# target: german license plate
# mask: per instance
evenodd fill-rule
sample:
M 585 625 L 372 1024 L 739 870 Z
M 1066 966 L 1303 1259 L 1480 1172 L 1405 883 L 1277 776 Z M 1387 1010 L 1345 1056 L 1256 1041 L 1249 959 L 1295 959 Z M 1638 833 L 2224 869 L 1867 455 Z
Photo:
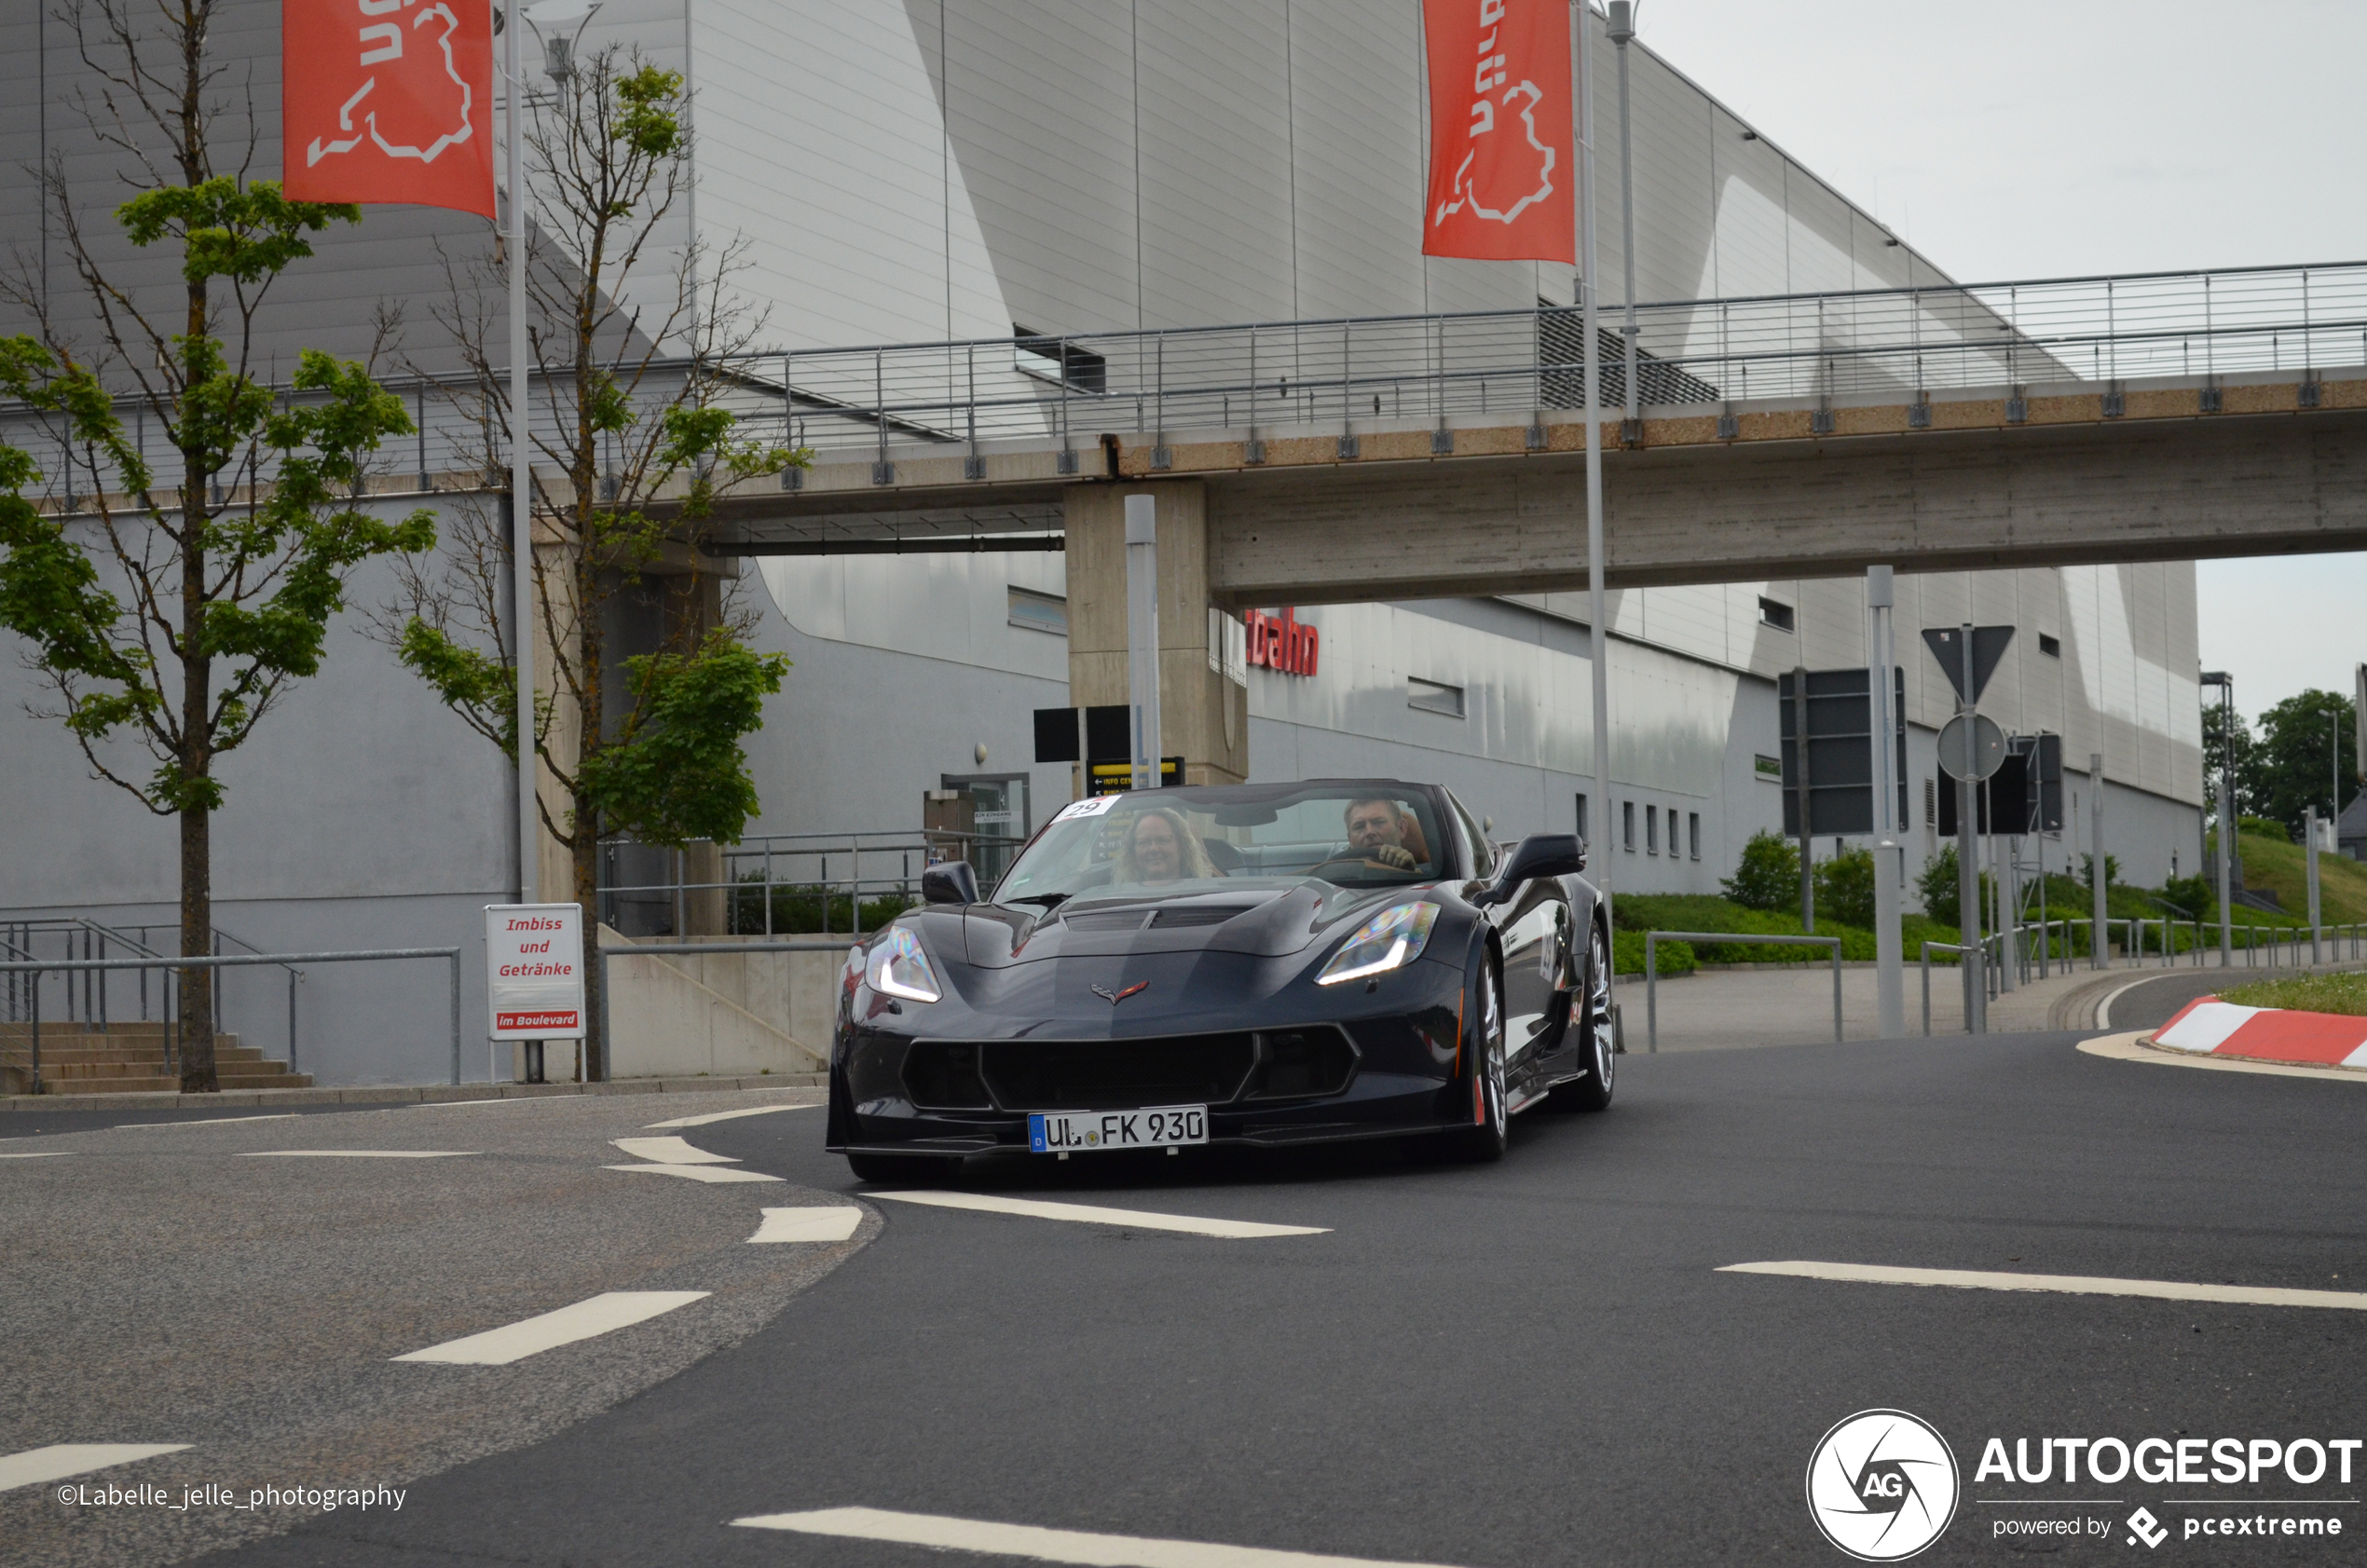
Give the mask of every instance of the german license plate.
M 1055 1153 L 1135 1149 L 1157 1149 L 1208 1143 L 1207 1107 L 1192 1105 L 1118 1111 L 1046 1112 L 1029 1114 L 1029 1136 L 1031 1152 Z

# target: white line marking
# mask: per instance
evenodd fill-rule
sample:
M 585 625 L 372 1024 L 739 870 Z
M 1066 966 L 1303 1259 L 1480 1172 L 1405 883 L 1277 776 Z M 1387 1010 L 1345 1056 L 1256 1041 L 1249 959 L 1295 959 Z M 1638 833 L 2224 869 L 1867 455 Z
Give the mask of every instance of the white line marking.
M 244 1152 L 237 1157 L 297 1157 L 425 1159 L 472 1156 L 481 1152 L 467 1151 L 369 1150 L 280 1150 Z
M 1839 1281 L 2019 1291 L 2087 1294 L 2243 1304 L 2329 1308 L 2367 1311 L 2367 1293 L 2264 1287 L 2248 1287 L 2139 1279 L 1913 1268 L 1795 1261 L 1753 1262 L 1723 1266 L 1716 1272 L 1760 1274 Z
M 726 1111 L 682 1117 L 648 1125 L 650 1130 L 698 1126 L 729 1120 L 795 1111 L 822 1108 L 820 1102 L 806 1104 L 786 1104 Z
M 2148 983 L 2148 979 L 2139 979 L 2124 984 L 2111 992 L 2099 1003 L 2094 1021 L 2095 1027 L 2099 1029 L 2110 1029 L 2110 1014 L 2112 1006 L 2121 997 L 2141 985 Z
M 177 1127 L 294 1118 L 300 1113 L 287 1112 L 226 1117 L 117 1125 L 110 1130 L 123 1130 L 156 1127 Z
M 0 1159 L 34 1159 L 50 1157 L 62 1157 L 75 1152 L 69 1151 L 43 1151 L 45 1152 L 0 1152 Z
M 937 1207 L 1059 1220 L 1115 1225 L 1193 1234 L 1229 1239 L 1328 1234 L 1329 1229 L 1174 1215 L 1075 1204 L 1004 1197 L 964 1193 L 912 1191 L 871 1193 L 868 1196 Z
M 683 1178 L 714 1184 L 740 1182 L 778 1182 L 782 1178 L 746 1170 L 707 1166 L 645 1164 L 641 1165 L 614 1165 L 602 1167 L 610 1170 L 646 1173 Z
M 631 1326 L 707 1297 L 708 1291 L 622 1291 L 602 1293 L 580 1302 L 499 1328 L 390 1358 L 396 1361 L 475 1365 L 504 1365 L 550 1349 Z
M 855 1207 L 764 1207 L 763 1220 L 759 1231 L 748 1238 L 748 1243 L 836 1242 L 851 1238 L 860 1222 L 864 1211 Z
M 726 1156 L 697 1149 L 679 1136 L 657 1138 L 629 1138 L 610 1140 L 614 1146 L 634 1157 L 668 1165 L 712 1165 L 739 1163 L 735 1157 Z
M 882 1541 L 1102 1568 L 1435 1568 L 1428 1565 L 1210 1543 L 1108 1534 L 857 1507 L 746 1517 L 731 1521 L 736 1526 Z
M 72 1443 L 50 1445 L 0 1457 L 0 1493 L 20 1487 L 48 1482 L 157 1455 L 186 1450 L 189 1444 L 135 1444 Z

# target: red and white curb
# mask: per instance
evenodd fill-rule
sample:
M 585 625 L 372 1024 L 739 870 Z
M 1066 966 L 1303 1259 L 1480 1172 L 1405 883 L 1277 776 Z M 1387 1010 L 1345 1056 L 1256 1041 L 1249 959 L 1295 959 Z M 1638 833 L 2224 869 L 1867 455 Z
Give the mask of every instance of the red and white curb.
M 2192 1002 L 2151 1037 L 2155 1045 L 2197 1054 L 2367 1070 L 2367 1016 L 2246 1007 L 2206 996 Z

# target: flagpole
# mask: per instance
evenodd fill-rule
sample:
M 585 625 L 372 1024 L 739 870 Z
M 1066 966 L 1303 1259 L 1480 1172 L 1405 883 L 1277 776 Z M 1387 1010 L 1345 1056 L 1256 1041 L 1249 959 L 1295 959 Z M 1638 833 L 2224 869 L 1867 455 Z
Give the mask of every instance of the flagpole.
M 507 178 L 510 215 L 509 314 L 511 498 L 513 651 L 517 729 L 515 789 L 518 903 L 537 903 L 539 835 L 534 660 L 533 537 L 528 420 L 525 192 L 523 144 L 525 126 L 521 0 L 506 0 L 505 60 L 510 114 Z
M 1596 801 L 1588 868 L 1608 915 L 1612 906 L 1612 859 L 1608 850 L 1613 817 L 1610 779 L 1603 479 L 1599 415 L 1601 371 L 1597 324 L 1593 57 L 1588 0 L 1573 0 L 1572 20 L 1578 107 L 1579 163 L 1578 216 L 1579 288 L 1581 308 L 1590 641 L 1593 707 L 1593 743 Z

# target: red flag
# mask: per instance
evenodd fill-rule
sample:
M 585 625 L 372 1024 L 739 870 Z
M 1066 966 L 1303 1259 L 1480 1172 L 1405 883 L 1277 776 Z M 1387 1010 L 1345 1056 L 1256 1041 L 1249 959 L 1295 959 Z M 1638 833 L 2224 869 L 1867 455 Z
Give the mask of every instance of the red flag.
M 491 0 L 283 0 L 283 192 L 292 199 L 333 202 L 423 204 L 495 216 Z
M 1570 0 L 1427 0 L 1425 10 L 1431 122 L 1430 171 L 1423 253 L 1468 258 L 1576 262 Z

